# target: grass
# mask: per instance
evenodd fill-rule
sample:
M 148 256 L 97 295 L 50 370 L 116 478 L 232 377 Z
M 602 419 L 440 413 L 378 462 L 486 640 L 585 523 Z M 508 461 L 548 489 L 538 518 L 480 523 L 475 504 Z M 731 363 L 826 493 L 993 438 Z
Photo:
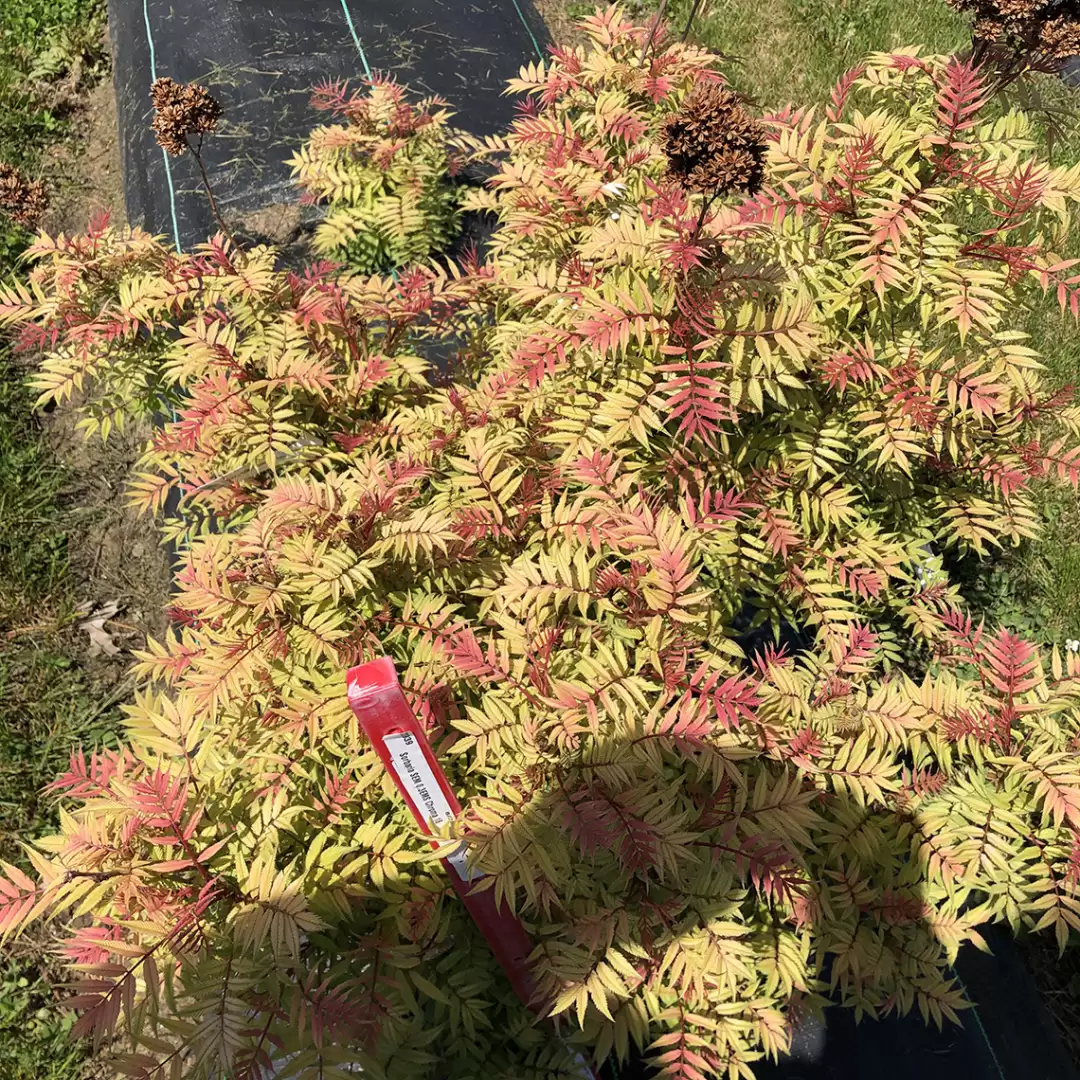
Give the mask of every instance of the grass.
M 21 862 L 19 844 L 54 826 L 56 816 L 50 803 L 39 798 L 39 791 L 64 768 L 73 745 L 97 745 L 109 738 L 113 717 L 100 703 L 108 701 L 109 687 L 97 684 L 83 659 L 84 641 L 77 628 L 72 597 L 74 583 L 69 562 L 67 524 L 72 515 L 65 500 L 66 474 L 56 461 L 32 410 L 32 399 L 11 359 L 0 354 L 0 859 Z
M 86 75 L 100 75 L 108 63 L 102 40 L 105 23 L 105 0 L 0 0 L 0 160 L 24 170 L 33 178 L 38 178 L 46 146 L 65 135 L 66 115 L 72 99 L 68 85 Z M 0 220 L 0 267 L 11 267 L 25 238 L 21 232 Z
M 64 502 L 65 473 L 57 464 L 31 410 L 32 401 L 9 357 L 0 351 L 0 858 L 27 867 L 20 845 L 55 826 L 55 807 L 40 796 L 41 788 L 63 768 L 73 745 L 98 745 L 108 740 L 118 715 L 106 706 L 108 689 L 96 681 L 81 659 L 82 643 L 70 621 L 70 576 Z M 0 1075 L 5 1080 L 74 1080 L 82 1074 L 87 1051 L 67 1038 L 72 1018 L 59 1012 L 49 981 L 44 942 L 32 936 L 6 949 L 0 958 Z
M 69 560 L 65 490 L 67 479 L 32 412 L 32 398 L 6 346 L 0 341 L 0 858 L 26 866 L 20 844 L 52 829 L 56 809 L 40 797 L 40 789 L 63 767 L 73 746 L 107 741 L 118 716 L 109 706 L 108 687 L 97 681 L 82 659 L 82 643 L 71 619 L 72 575 Z M 104 0 L 3 0 L 0 22 L 0 159 L 38 176 L 49 144 L 64 135 L 70 87 L 88 66 L 100 65 Z M 59 1012 L 48 977 L 49 963 L 45 940 L 32 936 L 5 949 L 0 960 L 0 1076 L 5 1080 L 75 1080 L 89 1069 L 85 1047 L 70 1041 L 71 1016 Z M 7 223 L 0 223 L 0 272 L 13 273 L 27 236 Z
M 774 107 L 793 101 L 800 104 L 825 100 L 837 77 L 871 52 L 920 43 L 932 51 L 951 52 L 969 40 L 965 24 L 942 0 L 710 0 L 705 0 L 695 20 L 691 35 L 699 42 L 738 60 L 727 71 L 734 85 L 763 105 Z M 678 28 L 684 27 L 691 5 L 687 0 L 674 0 L 669 5 L 672 21 Z
M 0 353 L 0 624 L 57 594 L 66 576 L 66 539 L 58 499 L 63 482 L 62 473 L 49 454 L 31 411 L 21 372 L 16 369 L 10 357 Z

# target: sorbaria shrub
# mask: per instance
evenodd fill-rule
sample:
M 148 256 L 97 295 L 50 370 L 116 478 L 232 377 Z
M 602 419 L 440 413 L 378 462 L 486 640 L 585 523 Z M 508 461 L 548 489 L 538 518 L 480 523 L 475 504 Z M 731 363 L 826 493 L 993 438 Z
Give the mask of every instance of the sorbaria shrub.
M 871 1017 L 914 1008 L 940 1024 L 966 1003 L 948 965 L 984 924 L 1080 929 L 1080 661 L 972 623 L 926 545 L 981 547 L 1034 532 L 1033 484 L 1077 480 L 1076 409 L 1043 388 L 1038 360 L 1009 319 L 1046 288 L 1076 312 L 1073 268 L 1054 253 L 1080 190 L 1080 173 L 1040 161 L 1025 117 L 990 101 L 977 68 L 911 51 L 875 56 L 840 82 L 828 107 L 754 119 L 724 87 L 713 56 L 687 44 L 656 42 L 613 7 L 582 24 L 589 42 L 521 72 L 526 107 L 505 138 L 473 143 L 471 153 L 496 162 L 490 190 L 469 196 L 501 219 L 488 256 L 459 267 L 414 266 L 392 278 L 276 270 L 272 250 L 237 251 L 221 238 L 185 255 L 136 230 L 36 242 L 32 291 L 8 290 L 2 316 L 47 353 L 40 383 L 46 397 L 87 396 L 86 425 L 106 429 L 122 411 L 172 401 L 179 412 L 148 447 L 135 498 L 158 510 L 171 488 L 183 497 L 171 534 L 185 540 L 170 638 L 147 648 L 124 750 L 76 756 L 52 789 L 65 800 L 61 831 L 32 850 L 37 881 L 7 867 L 0 927 L 9 934 L 38 917 L 68 917 L 79 1030 L 123 1037 L 116 1070 L 131 1077 L 424 1077 L 576 1077 L 576 1056 L 644 1051 L 667 1078 L 752 1077 L 754 1061 L 787 1047 L 793 1021 L 830 998 Z M 454 832 L 490 887 L 522 916 L 535 938 L 535 974 L 561 1030 L 534 1023 L 509 990 L 351 716 L 344 697 L 345 666 L 389 653 L 466 807 Z M 745 656 L 734 630 L 747 606 L 814 641 L 794 657 L 772 645 Z
M 306 199 L 326 206 L 326 213 L 314 232 L 315 251 L 345 260 L 362 273 L 383 272 L 443 251 L 460 229 L 459 190 L 452 181 L 454 134 L 448 123 L 452 115 L 445 102 L 433 97 L 410 104 L 405 89 L 388 77 L 374 76 L 363 89 L 350 92 L 344 83 L 328 83 L 312 96 L 313 107 L 339 115 L 345 123 L 317 127 L 289 163 Z

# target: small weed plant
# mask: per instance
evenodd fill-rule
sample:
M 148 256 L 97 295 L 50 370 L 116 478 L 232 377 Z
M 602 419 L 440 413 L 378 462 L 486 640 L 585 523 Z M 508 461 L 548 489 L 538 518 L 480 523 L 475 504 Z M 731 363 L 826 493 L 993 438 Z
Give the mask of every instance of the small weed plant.
M 326 206 L 326 214 L 315 229 L 314 246 L 319 253 L 343 259 L 363 273 L 385 272 L 443 251 L 460 230 L 459 190 L 449 176 L 454 158 L 454 135 L 448 124 L 452 113 L 435 97 L 410 104 L 405 89 L 392 80 L 377 76 L 361 91 L 350 92 L 343 84 L 327 84 L 313 95 L 312 106 L 339 116 L 345 122 L 317 127 L 290 163 L 307 200 Z

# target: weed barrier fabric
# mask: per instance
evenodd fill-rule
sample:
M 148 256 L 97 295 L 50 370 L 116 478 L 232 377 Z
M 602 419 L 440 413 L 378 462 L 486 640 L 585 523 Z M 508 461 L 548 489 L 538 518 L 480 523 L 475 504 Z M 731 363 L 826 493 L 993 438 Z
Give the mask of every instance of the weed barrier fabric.
M 775 1064 L 764 1060 L 754 1064 L 755 1080 L 1080 1080 L 1077 1071 L 1046 1012 L 1020 952 L 1008 931 L 993 926 L 983 932 L 993 955 L 982 954 L 972 946 L 963 947 L 955 969 L 975 1007 L 961 1011 L 962 1027 L 947 1022 L 941 1030 L 924 1023 L 917 1009 L 906 1016 L 856 1022 L 852 1009 L 832 1008 L 826 1011 L 825 1024 L 808 1024 L 795 1032 L 791 1055 Z M 657 1074 L 641 1059 L 615 1068 L 606 1064 L 600 1080 L 654 1080 Z
M 179 0 L 107 0 L 126 210 L 128 222 L 168 238 L 187 251 L 218 231 L 191 156 L 166 157 L 151 129 L 150 85 L 158 76 L 206 85 L 224 107 L 224 120 L 204 144 L 203 156 L 219 206 L 227 220 L 299 199 L 287 162 L 314 126 L 328 118 L 310 107 L 311 89 L 328 80 L 358 81 L 372 71 L 393 75 L 419 95 L 441 95 L 456 109 L 455 124 L 480 136 L 505 130 L 514 115 L 514 100 L 502 94 L 508 79 L 541 54 L 549 38 L 530 0 Z M 165 511 L 176 512 L 175 492 Z
M 127 217 L 131 223 L 175 239 L 187 250 L 217 230 L 199 185 L 198 171 L 190 155 L 166 160 L 152 133 L 149 88 L 155 76 L 203 83 L 224 106 L 224 120 L 205 143 L 204 156 L 217 199 L 227 220 L 270 206 L 298 200 L 286 162 L 314 126 L 328 118 L 309 107 L 311 88 L 328 79 L 348 79 L 356 83 L 369 71 L 389 73 L 421 95 L 438 94 L 457 110 L 455 124 L 479 135 L 502 131 L 513 117 L 514 101 L 501 92 L 523 63 L 535 60 L 548 39 L 530 0 L 183 0 L 108 0 Z
M 955 968 L 974 1007 L 960 1012 L 961 1027 L 946 1022 L 942 1030 L 924 1023 L 917 1009 L 910 1015 L 856 1024 L 852 1009 L 828 1010 L 825 1031 L 810 1031 L 795 1039 L 792 1058 L 757 1068 L 758 1080 L 1078 1080 L 1078 1074 L 1041 1002 L 1021 954 L 1008 931 L 995 926 L 984 931 L 992 956 L 965 945 Z

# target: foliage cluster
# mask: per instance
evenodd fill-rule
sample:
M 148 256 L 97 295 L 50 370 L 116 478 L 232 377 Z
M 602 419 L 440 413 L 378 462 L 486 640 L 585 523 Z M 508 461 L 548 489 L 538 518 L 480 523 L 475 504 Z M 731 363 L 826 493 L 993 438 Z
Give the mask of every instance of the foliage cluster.
M 32 284 L 4 291 L 0 317 L 48 353 L 38 385 L 48 399 L 87 394 L 85 427 L 107 435 L 132 408 L 177 410 L 149 447 L 133 493 L 154 511 L 177 489 L 183 513 L 166 528 L 187 540 L 169 639 L 148 646 L 123 750 L 76 756 L 52 789 L 66 801 L 60 831 L 31 850 L 37 879 L 7 867 L 0 928 L 11 934 L 39 916 L 89 915 L 69 929 L 80 1030 L 127 1037 L 116 1068 L 129 1077 L 348 1077 L 358 1063 L 370 1076 L 574 1076 L 576 1048 L 625 1056 L 636 1042 L 670 1078 L 752 1077 L 753 1062 L 786 1047 L 793 1019 L 829 995 L 869 1017 L 915 1008 L 939 1023 L 965 1004 L 947 966 L 985 922 L 1054 929 L 1060 942 L 1080 925 L 1080 660 L 971 623 L 934 551 L 978 552 L 1036 531 L 1031 486 L 1079 479 L 1078 409 L 1043 384 L 1038 360 L 1012 322 L 1040 286 L 1075 314 L 1077 275 L 1057 251 L 1080 191 L 1080 172 L 1040 161 L 1024 114 L 999 110 L 975 66 L 909 50 L 875 56 L 839 81 L 828 108 L 770 115 L 764 183 L 754 195 L 721 201 L 683 189 L 662 150 L 671 119 L 704 87 L 724 84 L 713 54 L 662 40 L 642 62 L 649 31 L 612 8 L 585 21 L 586 44 L 525 68 L 512 85 L 527 101 L 507 136 L 459 144 L 495 174 L 465 205 L 495 212 L 500 224 L 484 261 L 410 267 L 394 277 L 277 270 L 272 249 L 241 252 L 220 236 L 190 255 L 98 221 L 84 237 L 37 240 Z M 512 1000 L 354 721 L 343 695 L 344 666 L 389 653 L 466 807 L 455 831 L 488 887 L 522 915 L 536 938 L 535 974 L 566 1038 L 555 1042 Z M 797 625 L 814 644 L 794 657 L 772 646 L 745 656 L 734 629 L 748 607 L 762 623 Z
M 939 0 L 888 0 L 839 5 L 823 0 L 767 0 L 765 7 L 757 0 L 727 0 L 722 4 L 701 4 L 690 37 L 702 45 L 734 54 L 740 60 L 726 70 L 735 87 L 758 101 L 776 105 L 792 101 L 828 103 L 831 87 L 843 71 L 871 51 L 920 41 L 934 52 L 959 54 L 970 48 L 970 22 Z M 955 570 L 964 599 L 991 622 L 1003 624 L 1031 640 L 1062 643 L 1080 637 L 1080 545 L 1075 542 L 1080 502 L 1073 493 L 1044 489 L 1036 493 L 1041 517 L 1049 520 L 1038 538 L 985 558 L 967 559 Z M 1011 87 L 1057 165 L 1080 162 L 1080 134 L 1069 119 L 1076 110 L 1075 90 L 1055 76 L 1035 76 Z M 1046 378 L 1057 387 L 1073 382 L 1080 367 L 1080 344 L 1073 321 L 1048 318 L 1041 304 L 1028 304 L 1017 327 L 1032 334 L 1029 343 L 1047 364 Z M 677 27 L 685 25 L 692 3 L 674 0 L 666 7 Z M 1080 256 L 1080 237 L 1073 231 L 1060 253 L 1065 258 Z M 764 18 L 773 32 L 761 33 Z M 997 82 L 1004 74 L 997 63 Z M 784 18 L 770 15 L 783 10 Z
M 307 199 L 327 206 L 326 214 L 315 230 L 314 247 L 321 254 L 344 258 L 361 272 L 379 273 L 443 252 L 460 228 L 459 194 L 451 179 L 455 135 L 449 125 L 452 114 L 437 97 L 409 103 L 405 89 L 391 79 L 375 75 L 363 89 L 350 92 L 346 84 L 328 82 L 312 96 L 313 107 L 340 116 L 345 123 L 319 126 L 290 162 Z

